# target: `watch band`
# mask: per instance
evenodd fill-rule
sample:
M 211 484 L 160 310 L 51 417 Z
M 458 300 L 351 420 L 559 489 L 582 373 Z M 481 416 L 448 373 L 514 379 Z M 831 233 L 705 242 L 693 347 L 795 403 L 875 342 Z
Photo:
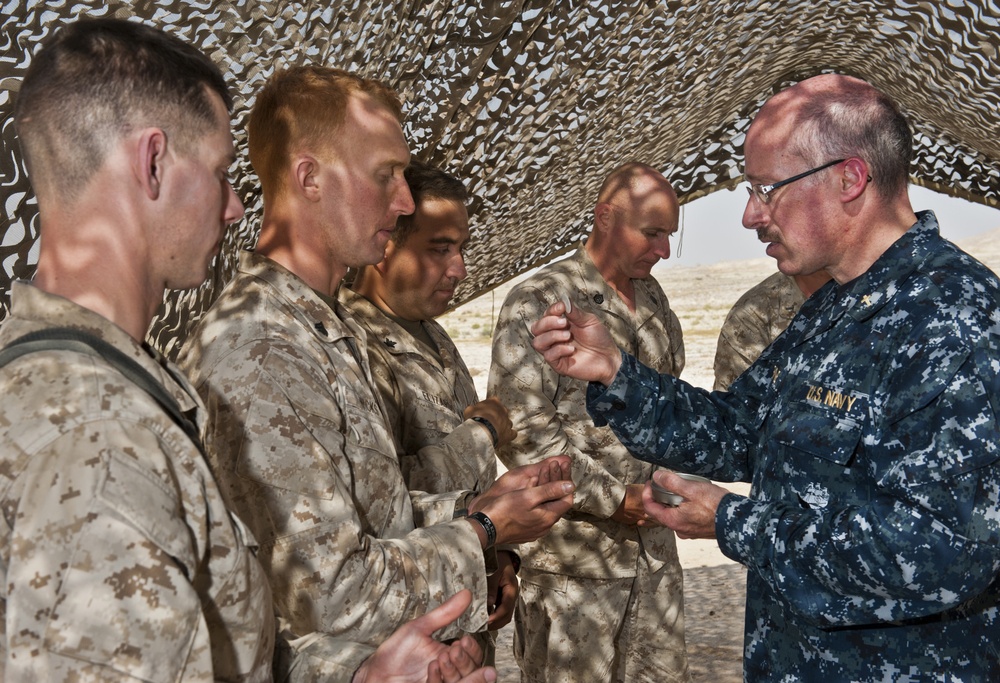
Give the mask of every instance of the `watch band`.
M 484 549 L 492 548 L 496 543 L 497 535 L 497 531 L 495 526 L 491 519 L 483 512 L 476 512 L 468 515 L 468 518 L 476 520 L 483 528 L 487 537 L 487 544 Z
M 499 440 L 499 436 L 497 431 L 493 424 L 487 419 L 481 416 L 473 416 L 471 420 L 482 425 L 487 429 L 491 436 L 494 448 L 497 447 Z

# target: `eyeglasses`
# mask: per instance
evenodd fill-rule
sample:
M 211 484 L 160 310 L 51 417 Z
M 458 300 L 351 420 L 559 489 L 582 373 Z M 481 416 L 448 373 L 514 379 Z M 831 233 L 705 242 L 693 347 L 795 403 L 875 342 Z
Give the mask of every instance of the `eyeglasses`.
M 769 204 L 772 193 L 779 188 L 799 180 L 835 165 L 846 161 L 846 158 L 832 161 L 820 166 L 775 183 L 765 185 L 759 184 L 749 184 L 746 189 L 751 197 L 756 197 L 761 203 L 765 205 Z

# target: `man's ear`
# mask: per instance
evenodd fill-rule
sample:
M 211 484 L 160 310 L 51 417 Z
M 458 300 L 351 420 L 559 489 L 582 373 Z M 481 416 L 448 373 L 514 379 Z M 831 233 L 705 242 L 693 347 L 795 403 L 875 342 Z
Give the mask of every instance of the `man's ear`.
M 300 194 L 310 201 L 318 201 L 320 197 L 319 173 L 320 163 L 316 158 L 310 155 L 302 155 L 294 158 L 291 169 L 296 192 Z
M 595 220 L 595 227 L 599 228 L 602 231 L 606 231 L 611 225 L 613 218 L 612 214 L 614 210 L 610 203 L 602 202 L 596 205 L 594 210 Z
M 140 132 L 132 151 L 133 165 L 133 172 L 144 192 L 150 200 L 158 199 L 162 190 L 162 185 L 166 168 L 167 149 L 169 143 L 165 132 L 159 128 L 149 128 Z
M 851 157 L 845 162 L 841 177 L 841 200 L 845 203 L 852 201 L 861 195 L 871 180 L 868 164 L 863 159 L 856 157 Z

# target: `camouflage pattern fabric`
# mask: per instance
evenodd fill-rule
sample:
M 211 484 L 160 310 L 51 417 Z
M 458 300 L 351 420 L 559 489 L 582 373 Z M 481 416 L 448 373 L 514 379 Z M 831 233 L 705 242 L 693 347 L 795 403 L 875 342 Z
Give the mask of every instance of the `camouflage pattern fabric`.
M 31 352 L 0 369 L 3 406 L 0 415 L 0 569 L 0 679 L 10 681 L 270 681 L 275 628 L 267 579 L 252 552 L 253 538 L 234 516 L 230 515 L 200 450 L 152 398 L 101 358 L 72 351 Z M 71 326 L 93 334 L 127 354 L 147 370 L 203 429 L 204 407 L 176 368 L 162 364 L 119 328 L 97 314 L 20 281 L 14 285 L 12 315 L 0 329 L 0 347 L 25 334 L 47 328 Z
M 479 401 L 473 380 L 455 345 L 438 323 L 432 320 L 423 321 L 422 325 L 436 344 L 440 355 L 440 360 L 424 345 L 362 296 L 343 287 L 338 295 L 341 302 L 366 332 L 371 370 L 386 410 L 387 423 L 394 438 L 402 472 L 410 490 L 444 493 L 461 489 L 483 491 L 495 481 L 497 474 L 496 459 L 491 437 L 484 427 L 463 417 L 463 410 Z
M 637 457 L 722 480 L 752 482 L 750 498 L 727 495 L 716 514 L 716 530 L 722 552 L 749 567 L 744 670 L 747 681 L 1000 681 L 1000 423 L 1000 282 L 988 269 L 940 237 L 934 214 L 921 211 L 916 224 L 859 277 L 841 287 L 831 282 L 810 298 L 787 330 L 733 386 L 731 394 L 710 394 L 643 367 L 629 355 L 611 387 L 589 386 L 589 407 L 597 422 L 610 425 Z
M 437 347 L 440 358 L 397 323 L 358 293 L 344 287 L 338 291 L 338 299 L 366 333 L 371 371 L 382 400 L 405 482 L 410 490 L 439 494 L 460 490 L 485 491 L 497 478 L 497 462 L 491 436 L 484 427 L 462 416 L 465 408 L 479 401 L 472 377 L 452 340 L 437 322 L 428 319 L 421 323 Z M 489 630 L 473 634 L 484 651 L 484 664 L 491 665 L 495 662 L 495 638 Z M 487 573 L 497 570 L 496 550 L 491 549 L 485 552 Z
M 207 404 L 212 421 L 207 440 L 209 458 L 228 502 L 250 526 L 261 545 L 260 558 L 271 583 L 282 639 L 278 675 L 297 680 L 342 679 L 361 661 L 338 661 L 337 638 L 376 647 L 402 623 L 429 610 L 463 588 L 473 590 L 474 606 L 439 637 L 446 638 L 482 628 L 486 621 L 484 560 L 477 535 L 467 520 L 452 520 L 456 506 L 464 501 L 462 492 L 441 496 L 408 495 L 368 365 L 364 333 L 338 305 L 335 309 L 290 272 L 260 255 L 243 253 L 238 274 L 196 328 L 182 354 L 182 362 Z
M 779 272 L 770 276 L 750 289 L 741 296 L 728 313 L 720 331 L 714 363 L 715 380 L 714 390 L 723 391 L 758 358 L 765 348 L 785 330 L 806 299 L 792 277 Z
M 600 681 L 647 683 L 676 683 L 688 680 L 686 651 L 683 636 L 683 581 L 680 563 L 674 562 L 651 574 L 645 557 L 640 556 L 634 577 L 603 579 L 580 578 L 522 569 L 521 598 L 516 606 L 514 653 L 521 672 L 521 683 L 593 683 Z
M 524 567 L 553 575 L 595 579 L 635 577 L 640 560 L 649 565 L 649 573 L 668 571 L 680 578 L 674 534 L 669 529 L 626 526 L 610 519 L 625 496 L 625 485 L 649 480 L 654 467 L 633 458 L 608 427 L 595 426 L 585 410 L 586 383 L 557 375 L 531 347 L 530 325 L 565 294 L 574 306 L 596 313 L 609 328 L 616 342 L 665 372 L 680 374 L 684 364 L 684 350 L 680 325 L 657 281 L 653 277 L 635 281 L 636 310 L 633 314 L 602 277 L 583 247 L 569 258 L 546 267 L 514 288 L 502 306 L 494 336 L 489 391 L 508 406 L 518 437 L 497 454 L 509 468 L 563 453 L 570 455 L 576 491 L 573 508 L 541 540 L 520 546 Z M 605 628 L 625 615 L 608 615 L 596 624 L 585 620 L 566 599 L 560 618 L 578 622 L 580 630 Z M 674 647 L 683 653 L 683 624 L 678 620 Z M 591 651 L 593 662 L 615 658 L 615 652 Z M 673 594 L 677 612 L 682 608 L 680 585 Z M 547 657 L 545 650 L 524 657 Z M 568 641 L 562 647 L 577 647 Z M 549 649 L 559 645 L 549 641 Z
M 914 128 L 912 178 L 923 187 L 995 207 L 1000 206 L 1000 54 L 997 41 L 1000 0 L 818 2 L 814 0 L 747 0 L 721 2 L 609 0 L 570 2 L 554 0 L 339 0 L 335 2 L 189 0 L 12 0 L 2 3 L 4 50 L 0 51 L 0 279 L 0 317 L 5 316 L 9 280 L 32 276 L 38 231 L 37 206 L 27 178 L 11 118 L 22 77 L 35 48 L 61 24 L 85 15 L 141 19 L 189 41 L 207 53 L 226 75 L 235 99 L 232 116 L 239 154 L 232 179 L 248 213 L 228 230 L 209 285 L 183 295 L 169 294 L 149 338 L 172 358 L 191 322 L 197 320 L 235 271 L 238 251 L 256 243 L 263 207 L 259 185 L 246 155 L 246 119 L 256 94 L 278 66 L 312 63 L 334 65 L 386 83 L 406 102 L 405 135 L 415 156 L 464 180 L 470 192 L 471 240 L 464 253 L 469 275 L 456 292 L 456 306 L 564 253 L 586 235 L 602 179 L 624 159 L 649 159 L 671 180 L 682 205 L 717 190 L 734 190 L 743 180 L 743 137 L 764 100 L 796 81 L 833 69 L 863 78 L 891 97 Z

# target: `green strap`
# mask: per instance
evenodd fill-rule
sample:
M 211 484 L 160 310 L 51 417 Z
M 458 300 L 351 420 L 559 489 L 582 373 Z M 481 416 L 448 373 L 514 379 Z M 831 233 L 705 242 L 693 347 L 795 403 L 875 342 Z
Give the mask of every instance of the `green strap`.
M 200 436 L 195 424 L 184 415 L 178 403 L 153 376 L 136 361 L 108 342 L 76 328 L 61 327 L 41 330 L 24 335 L 14 340 L 0 350 L 0 368 L 23 355 L 40 351 L 55 350 L 68 350 L 92 356 L 100 356 L 134 384 L 150 395 L 201 450 Z

